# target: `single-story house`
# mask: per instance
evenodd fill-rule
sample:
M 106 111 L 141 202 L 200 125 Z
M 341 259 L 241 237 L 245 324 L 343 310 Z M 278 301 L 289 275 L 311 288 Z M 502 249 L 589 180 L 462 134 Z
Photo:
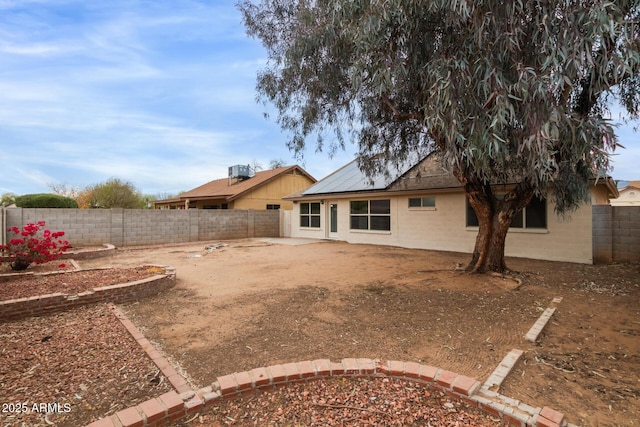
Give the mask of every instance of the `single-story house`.
M 437 155 L 431 154 L 423 159 L 393 171 L 389 178 L 377 177 L 372 182 L 360 170 L 355 160 L 304 190 L 290 195 L 284 199 L 294 202 L 290 223 L 292 237 L 335 239 L 355 243 L 377 244 L 468 253 L 473 251 L 478 230 L 477 219 L 459 182 L 442 164 Z M 554 212 L 553 201 L 534 199 L 513 222 L 507 237 L 505 252 L 507 256 L 585 263 L 593 263 L 592 232 L 592 207 L 585 204 L 567 218 L 560 218 Z M 594 180 L 591 188 L 592 204 L 609 204 L 609 199 L 617 197 L 617 190 L 612 178 Z M 506 191 L 510 187 L 501 185 L 496 189 Z
M 640 181 L 629 181 L 627 185 L 619 190 L 619 197 L 616 199 L 611 201 L 611 206 L 640 206 Z
M 298 165 L 282 167 L 251 173 L 249 166 L 234 166 L 229 168 L 229 177 L 221 179 L 214 180 L 181 194 L 174 198 L 162 200 L 157 200 L 153 202 L 155 209 L 251 209 L 257 210 L 284 209 L 292 209 L 293 204 L 291 200 L 283 200 L 284 196 L 308 187 L 317 181 Z

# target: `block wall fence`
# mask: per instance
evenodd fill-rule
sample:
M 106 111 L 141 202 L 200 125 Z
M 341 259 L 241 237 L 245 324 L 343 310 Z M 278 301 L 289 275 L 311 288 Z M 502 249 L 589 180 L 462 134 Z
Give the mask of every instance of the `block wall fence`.
M 157 210 L 135 209 L 68 209 L 38 208 L 2 208 L 2 229 L 0 233 L 5 233 L 3 241 L 12 237 L 13 233 L 6 235 L 6 229 L 15 226 L 20 227 L 29 222 L 46 221 L 46 229 L 65 232 L 65 238 L 75 247 L 98 245 L 110 243 L 118 247 L 203 241 L 260 237 L 280 237 L 280 212 L 276 210 L 203 210 L 199 209 L 183 210 Z
M 49 209 L 27 208 L 0 208 L 2 221 L 0 233 L 0 244 L 6 241 L 6 228 L 14 226 L 21 227 L 28 222 L 45 221 L 48 229 L 65 231 L 65 237 L 75 246 L 101 245 L 108 242 L 118 247 L 247 238 L 256 237 L 277 237 L 290 235 L 287 229 L 294 220 L 286 215 L 290 211 L 262 210 L 204 210 L 198 209 L 182 210 L 106 209 Z M 592 212 L 593 256 L 594 263 L 631 262 L 640 262 L 640 206 L 619 206 L 595 205 Z
M 635 262 L 640 262 L 640 206 L 618 206 L 601 205 L 593 207 L 593 255 L 594 263 L 607 263 L 618 262 L 622 263 Z

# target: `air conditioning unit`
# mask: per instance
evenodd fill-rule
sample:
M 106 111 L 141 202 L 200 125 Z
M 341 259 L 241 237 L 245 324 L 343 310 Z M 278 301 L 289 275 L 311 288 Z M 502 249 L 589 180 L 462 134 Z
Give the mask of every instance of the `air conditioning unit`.
M 229 178 L 247 179 L 251 177 L 251 169 L 249 165 L 235 165 L 230 167 L 229 168 Z

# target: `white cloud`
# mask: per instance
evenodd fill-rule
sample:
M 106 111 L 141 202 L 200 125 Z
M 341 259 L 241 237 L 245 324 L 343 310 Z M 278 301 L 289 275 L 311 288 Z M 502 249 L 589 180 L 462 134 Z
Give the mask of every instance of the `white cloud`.
M 46 56 L 54 54 L 60 51 L 59 47 L 55 45 L 41 43 L 37 43 L 29 45 L 17 45 L 5 42 L 0 43 L 0 53 L 4 53 L 14 55 L 37 56 Z
M 73 0 L 0 0 L 0 61 L 3 65 L 0 75 L 0 161 L 4 168 L 0 180 L 0 192 L 31 193 L 48 191 L 48 183 L 66 183 L 76 186 L 95 184 L 114 177 L 130 181 L 145 193 L 175 193 L 227 175 L 227 166 L 258 161 L 266 166 L 274 158 L 290 163 L 294 161 L 285 144 L 286 135 L 278 129 L 274 119 L 267 121 L 261 116 L 266 107 L 255 102 L 256 72 L 265 65 L 265 53 L 257 41 L 247 38 L 234 0 L 208 1 L 188 0 L 137 2 L 127 0 L 97 1 Z M 302 166 L 319 180 L 352 159 L 356 148 L 349 147 L 331 160 L 326 153 L 316 153 L 311 139 Z M 640 157 L 636 135 L 628 132 L 620 128 L 621 144 L 628 146 L 614 160 L 614 178 L 635 178 L 635 164 Z

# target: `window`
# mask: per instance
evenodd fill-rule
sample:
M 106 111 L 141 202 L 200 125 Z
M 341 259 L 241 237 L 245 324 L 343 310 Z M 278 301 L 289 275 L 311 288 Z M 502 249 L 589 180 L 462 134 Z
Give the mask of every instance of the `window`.
M 300 203 L 300 227 L 313 228 L 320 228 L 320 205 L 319 201 L 314 203 Z
M 436 204 L 436 200 L 435 197 L 420 197 L 416 198 L 409 198 L 409 208 L 418 208 L 422 207 L 431 208 L 435 208 Z
M 376 200 L 350 201 L 350 228 L 353 230 L 377 230 L 390 231 L 390 200 Z
M 280 205 L 278 204 L 267 204 L 266 207 L 267 210 L 278 210 L 280 209 Z
M 518 229 L 544 229 L 547 227 L 546 200 L 534 196 L 528 205 L 518 214 L 514 217 L 509 228 Z M 466 205 L 467 209 L 466 218 L 467 227 L 475 227 L 479 226 L 478 219 L 473 209 L 467 200 Z

